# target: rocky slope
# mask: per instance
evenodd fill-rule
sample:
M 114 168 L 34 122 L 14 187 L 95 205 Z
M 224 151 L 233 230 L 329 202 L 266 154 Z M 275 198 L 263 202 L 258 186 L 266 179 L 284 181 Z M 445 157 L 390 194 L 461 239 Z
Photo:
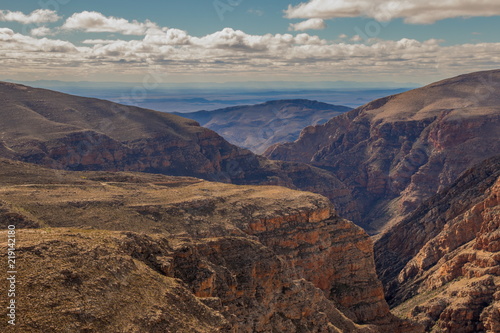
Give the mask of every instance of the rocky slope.
M 278 100 L 255 105 L 248 105 L 232 107 L 210 111 L 203 111 L 187 113 L 174 113 L 180 116 L 198 121 L 202 126 L 215 131 L 231 143 L 250 150 L 258 154 L 263 153 L 269 146 L 281 142 L 297 140 L 302 129 L 307 126 L 322 124 L 331 118 L 351 110 L 351 108 L 308 100 L 299 99 L 297 100 Z
M 376 243 L 375 250 L 378 271 L 386 287 L 389 302 L 397 307 L 397 312 L 419 321 L 426 325 L 428 331 L 449 332 L 496 332 L 500 329 L 499 305 L 500 275 L 500 156 L 488 160 L 467 171 L 449 188 L 425 202 L 415 212 L 386 232 Z
M 425 87 L 374 101 L 347 113 L 333 118 L 327 124 L 305 128 L 297 141 L 270 147 L 264 155 L 272 159 L 305 162 L 329 171 L 340 179 L 353 193 L 361 220 L 354 220 L 371 232 L 375 233 L 396 222 L 403 216 L 416 208 L 423 201 L 452 183 L 460 174 L 477 163 L 500 152 L 500 142 L 497 137 L 500 132 L 500 70 L 464 75 L 434 83 Z M 337 208 L 343 209 L 342 204 L 334 201 Z
M 73 96 L 42 89 L 37 89 L 21 85 L 0 82 L 0 115 L 3 119 L 0 123 L 0 157 L 4 157 L 42 165 L 57 169 L 78 170 L 136 171 L 181 176 L 192 176 L 214 181 L 249 184 L 279 185 L 323 194 L 337 202 L 344 202 L 340 213 L 349 218 L 357 209 L 353 203 L 351 192 L 336 177 L 322 170 L 300 163 L 270 161 L 229 143 L 216 133 L 200 126 L 194 121 L 166 113 L 122 105 L 102 100 Z
M 416 332 L 420 329 L 392 316 L 384 299 L 381 284 L 376 277 L 371 239 L 360 228 L 338 216 L 327 199 L 319 195 L 272 186 L 256 187 L 212 183 L 193 178 L 127 173 L 58 171 L 8 160 L 0 160 L 0 223 L 3 229 L 12 222 L 18 226 L 19 299 L 19 332 L 64 332 L 70 330 L 93 332 L 159 332 L 167 330 L 179 332 L 336 332 Z

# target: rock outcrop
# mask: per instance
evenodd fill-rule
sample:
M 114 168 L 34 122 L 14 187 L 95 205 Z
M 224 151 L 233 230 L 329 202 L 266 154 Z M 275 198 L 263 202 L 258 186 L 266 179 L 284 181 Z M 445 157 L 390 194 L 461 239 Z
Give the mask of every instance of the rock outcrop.
M 353 193 L 357 206 L 354 214 L 346 215 L 371 233 L 376 233 L 400 220 L 401 217 L 417 208 L 423 201 L 449 185 L 463 172 L 479 162 L 500 153 L 500 142 L 497 137 L 500 130 L 500 70 L 464 75 L 434 83 L 425 87 L 374 101 L 354 110 L 331 119 L 327 124 L 305 128 L 297 141 L 270 147 L 264 155 L 272 159 L 307 163 L 327 170 L 340 179 Z M 333 201 L 340 212 L 345 210 L 342 203 Z M 356 211 L 360 219 L 355 216 Z
M 19 319 L 21 332 L 62 332 L 66 329 L 118 332 L 117 327 L 125 327 L 129 332 L 172 330 L 179 332 L 270 332 L 278 330 L 292 332 L 417 332 L 419 328 L 392 315 L 383 296 L 382 285 L 376 277 L 371 240 L 358 226 L 337 216 L 328 199 L 319 195 L 272 186 L 251 187 L 208 182 L 193 178 L 129 173 L 56 171 L 18 162 L 2 160 L 0 172 L 0 197 L 2 208 L 36 220 L 31 229 L 19 229 L 19 261 L 28 271 L 21 271 L 19 299 L 25 319 Z M 56 295 L 65 295 L 58 303 Z
M 463 332 L 497 332 L 500 322 L 498 317 L 500 281 L 500 156 L 483 162 L 465 173 L 448 189 L 428 200 L 409 216 L 389 230 L 376 243 L 375 250 L 378 271 L 386 287 L 388 299 L 396 308 L 397 313 L 402 314 L 419 321 L 426 326 L 428 331 Z
M 301 99 L 293 100 L 277 100 L 255 105 L 247 105 L 232 107 L 210 111 L 202 111 L 186 113 L 174 113 L 174 114 L 197 121 L 204 127 L 215 131 L 231 143 L 241 147 L 249 149 L 255 153 L 261 154 L 271 145 L 281 142 L 293 141 L 298 139 L 300 132 L 305 127 L 324 123 L 333 117 L 352 110 L 348 107 Z

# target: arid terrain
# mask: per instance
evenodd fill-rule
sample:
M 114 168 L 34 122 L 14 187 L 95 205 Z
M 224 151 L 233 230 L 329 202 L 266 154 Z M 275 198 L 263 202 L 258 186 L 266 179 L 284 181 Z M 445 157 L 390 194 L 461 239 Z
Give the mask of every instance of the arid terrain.
M 324 194 L 334 202 L 343 202 L 341 213 L 348 218 L 354 204 L 350 192 L 334 175 L 303 163 L 272 161 L 229 143 L 216 133 L 200 126 L 194 121 L 171 114 L 122 105 L 106 101 L 69 95 L 47 90 L 0 82 L 1 121 L 0 156 L 65 170 L 132 171 L 202 178 L 206 180 L 246 185 L 277 185 Z
M 500 220 L 500 155 L 482 163 L 467 171 L 447 189 L 429 199 L 411 214 L 384 234 L 376 244 L 375 250 L 379 275 L 386 286 L 386 295 L 398 314 L 414 319 L 424 324 L 428 330 L 460 332 L 497 332 L 500 328 L 499 308 L 500 236 L 499 232 Z

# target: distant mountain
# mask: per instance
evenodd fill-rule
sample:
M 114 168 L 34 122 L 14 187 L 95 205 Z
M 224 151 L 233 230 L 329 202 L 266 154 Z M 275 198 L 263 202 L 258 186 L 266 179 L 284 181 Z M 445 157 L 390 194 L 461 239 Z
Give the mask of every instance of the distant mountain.
M 471 332 L 498 332 L 500 327 L 500 302 L 498 295 L 500 288 L 500 233 L 500 155 L 482 162 L 466 172 L 447 189 L 426 201 L 410 215 L 390 229 L 375 243 L 376 264 L 379 274 L 384 283 L 388 300 L 395 307 L 398 314 L 418 321 L 427 327 L 427 331 Z
M 336 81 L 312 81 L 308 82 L 300 81 L 236 81 L 234 82 L 210 82 L 158 83 L 158 88 L 165 89 L 259 89 L 263 90 L 276 89 L 373 89 L 384 89 L 411 88 L 421 87 L 419 83 L 405 82 L 393 82 L 389 81 L 381 82 Z M 3 80 L 12 83 L 16 83 L 48 89 L 55 89 L 71 87 L 86 88 L 114 89 L 118 87 L 134 88 L 139 86 L 143 87 L 143 82 L 106 82 L 72 81 L 47 80 L 25 81 L 19 81 L 8 79 Z
M 65 170 L 133 171 L 202 178 L 207 180 L 243 184 L 281 185 L 294 189 L 308 190 L 323 194 L 333 200 L 341 202 L 353 201 L 350 193 L 336 177 L 323 170 L 300 163 L 272 161 L 229 143 L 216 133 L 200 126 L 194 121 L 171 114 L 117 104 L 107 101 L 81 97 L 9 83 L 0 83 L 0 133 L 0 157 L 4 157 Z M 332 190 L 339 188 L 345 189 L 341 191 Z
M 301 130 L 306 126 L 322 124 L 334 116 L 338 115 L 351 110 L 351 108 L 302 99 L 286 100 L 270 101 L 262 104 L 232 107 L 210 111 L 203 111 L 188 113 L 173 113 L 184 117 L 195 120 L 202 126 L 213 130 L 222 136 L 231 143 L 241 147 L 251 149 L 254 153 L 261 154 L 270 146 L 276 143 L 296 140 L 299 136 Z
M 422 88 L 376 100 L 354 110 L 333 118 L 325 124 L 305 128 L 296 142 L 280 144 L 270 147 L 264 155 L 272 159 L 307 163 L 327 170 L 338 178 L 353 192 L 355 200 L 360 210 L 349 210 L 340 203 L 334 202 L 339 209 L 351 212 L 350 217 L 373 234 L 382 230 L 416 208 L 423 201 L 449 185 L 464 171 L 483 160 L 500 153 L 500 70 L 463 75 L 431 84 Z

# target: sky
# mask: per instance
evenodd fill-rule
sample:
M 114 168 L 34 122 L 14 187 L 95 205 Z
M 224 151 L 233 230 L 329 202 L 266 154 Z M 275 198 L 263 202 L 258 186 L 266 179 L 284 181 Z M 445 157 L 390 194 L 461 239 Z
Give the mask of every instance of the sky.
M 43 80 L 125 82 L 214 82 L 249 81 L 306 81 L 415 82 L 423 84 L 463 73 L 500 68 L 500 0 L 305 0 L 301 1 L 281 0 L 146 0 L 140 1 L 118 0 L 36 0 L 12 1 L 0 0 L 0 80 L 8 79 L 22 81 Z

